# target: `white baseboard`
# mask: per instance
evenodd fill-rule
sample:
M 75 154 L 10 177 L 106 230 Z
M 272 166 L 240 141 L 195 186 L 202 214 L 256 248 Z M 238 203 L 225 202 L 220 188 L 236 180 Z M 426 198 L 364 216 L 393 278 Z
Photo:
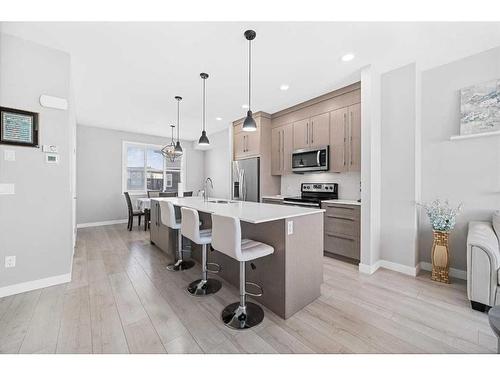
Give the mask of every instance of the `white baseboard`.
M 450 276 L 456 278 L 464 280 L 467 280 L 467 272 L 464 270 L 462 270 L 454 268 L 450 268 L 449 272 Z M 432 269 L 432 264 L 428 262 L 420 262 L 420 267 L 422 270 L 431 271 Z
M 71 281 L 71 272 L 66 274 L 60 275 L 26 282 L 3 287 L 0 288 L 0 298 L 21 293 L 26 292 L 37 289 L 49 287 L 51 286 L 69 282 Z
M 360 263 L 359 266 L 359 272 L 370 275 L 372 274 L 380 268 L 380 261 L 378 261 L 372 265 L 369 265 Z
M 114 220 L 98 222 L 85 223 L 77 224 L 77 228 L 84 228 L 91 227 L 102 226 L 118 224 L 128 223 L 128 219 L 121 219 L 117 220 Z
M 420 269 L 420 265 L 415 266 L 417 267 L 412 267 L 384 260 L 379 260 L 372 265 L 359 264 L 359 272 L 371 275 L 380 268 L 384 268 L 401 273 L 412 276 L 416 276 Z

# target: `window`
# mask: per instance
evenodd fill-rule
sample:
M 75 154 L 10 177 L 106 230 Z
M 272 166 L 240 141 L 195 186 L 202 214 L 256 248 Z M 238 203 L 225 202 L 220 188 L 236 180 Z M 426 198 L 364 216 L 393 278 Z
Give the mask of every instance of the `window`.
M 127 191 L 130 193 L 143 194 L 149 190 L 155 190 L 171 192 L 177 192 L 178 184 L 183 178 L 183 163 L 182 158 L 177 159 L 173 162 L 164 158 L 161 152 L 162 145 L 156 145 L 127 142 L 123 142 L 123 191 Z

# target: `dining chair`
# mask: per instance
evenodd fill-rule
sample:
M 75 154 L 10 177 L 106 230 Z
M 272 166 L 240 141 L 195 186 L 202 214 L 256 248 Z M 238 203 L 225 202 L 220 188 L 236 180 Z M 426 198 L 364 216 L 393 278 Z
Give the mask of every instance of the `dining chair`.
M 159 197 L 160 195 L 160 191 L 158 190 L 148 190 L 147 192 L 148 198 Z
M 129 231 L 132 231 L 133 223 L 133 219 L 136 215 L 138 218 L 138 222 L 139 228 L 141 225 L 141 219 L 144 214 L 144 212 L 138 210 L 134 210 L 132 204 L 130 196 L 128 192 L 124 192 L 124 194 L 126 199 L 128 211 L 128 227 L 127 227 Z
M 177 192 L 160 192 L 159 195 L 159 197 L 177 197 Z

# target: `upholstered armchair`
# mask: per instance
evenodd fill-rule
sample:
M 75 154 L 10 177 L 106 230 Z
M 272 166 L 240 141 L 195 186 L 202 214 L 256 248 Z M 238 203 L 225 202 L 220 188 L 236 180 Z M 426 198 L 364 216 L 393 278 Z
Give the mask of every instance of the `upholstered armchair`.
M 492 222 L 470 222 L 467 239 L 467 293 L 473 309 L 481 311 L 487 311 L 491 306 L 500 305 L 500 289 L 499 285 L 500 277 L 500 252 L 499 245 L 500 223 L 500 210 L 493 214 Z

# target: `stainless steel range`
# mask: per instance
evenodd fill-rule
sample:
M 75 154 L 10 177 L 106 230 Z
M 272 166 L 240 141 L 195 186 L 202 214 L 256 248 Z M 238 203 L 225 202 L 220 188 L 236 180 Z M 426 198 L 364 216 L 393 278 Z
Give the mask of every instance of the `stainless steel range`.
M 338 183 L 301 183 L 301 195 L 297 197 L 287 197 L 283 199 L 283 204 L 293 205 L 306 207 L 317 208 L 321 208 L 321 201 L 325 200 L 338 199 Z

